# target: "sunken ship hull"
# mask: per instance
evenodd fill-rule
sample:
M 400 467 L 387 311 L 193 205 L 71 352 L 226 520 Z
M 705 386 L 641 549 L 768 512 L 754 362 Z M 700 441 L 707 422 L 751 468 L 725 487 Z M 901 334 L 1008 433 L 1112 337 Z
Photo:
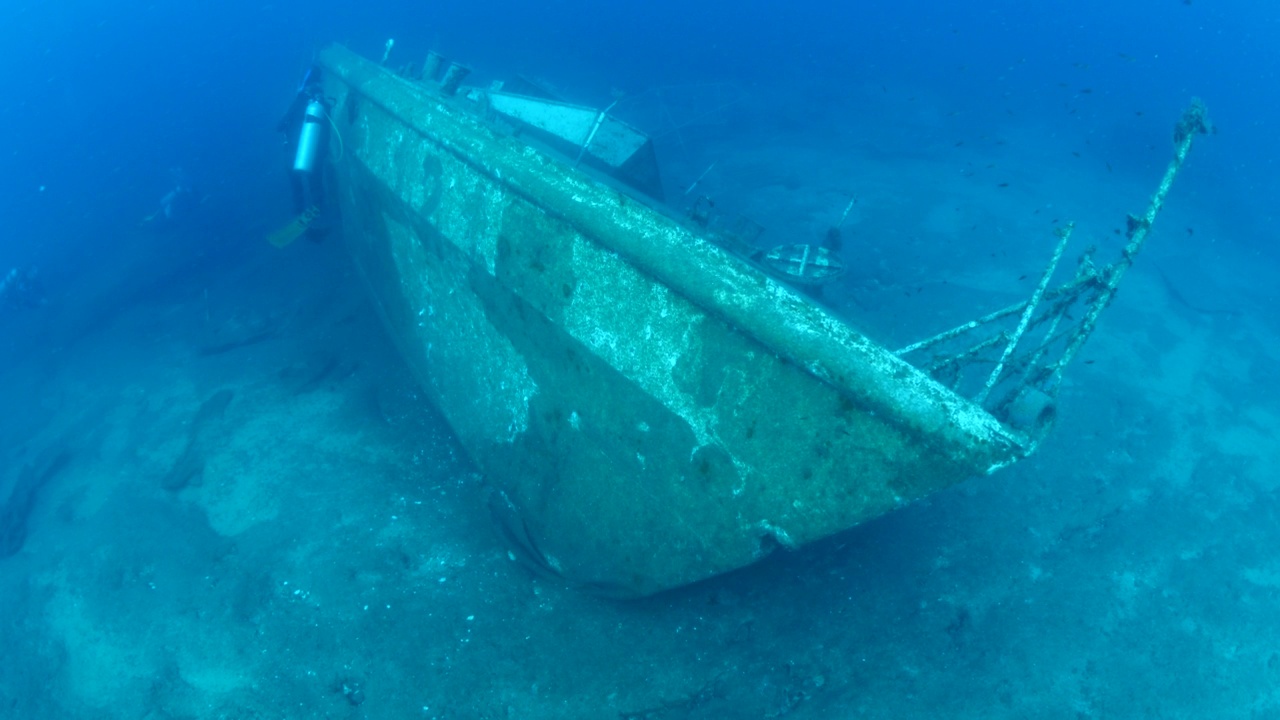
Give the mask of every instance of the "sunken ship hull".
M 978 406 L 939 384 L 791 289 L 678 221 L 501 131 L 429 84 L 409 80 L 335 45 L 320 57 L 341 151 L 335 151 L 333 188 L 346 242 L 389 331 L 423 387 L 494 490 L 492 502 L 505 534 L 539 567 L 589 589 L 618 596 L 643 596 L 747 565 L 779 547 L 793 548 L 857 525 L 968 477 L 1008 465 L 1026 453 L 1027 442 Z

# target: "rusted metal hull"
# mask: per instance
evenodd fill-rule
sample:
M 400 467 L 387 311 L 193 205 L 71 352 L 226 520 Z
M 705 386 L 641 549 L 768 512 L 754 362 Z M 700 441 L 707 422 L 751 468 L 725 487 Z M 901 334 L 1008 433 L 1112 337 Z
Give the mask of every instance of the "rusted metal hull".
M 622 596 L 647 595 L 749 564 L 779 546 L 794 547 L 846 529 L 968 477 L 1010 464 L 1026 451 L 1023 438 L 793 291 L 653 209 L 493 129 L 451 100 L 335 46 L 321 54 L 335 127 L 343 140 L 334 185 L 347 244 L 407 362 L 492 486 L 503 530 L 541 567 L 591 589 Z

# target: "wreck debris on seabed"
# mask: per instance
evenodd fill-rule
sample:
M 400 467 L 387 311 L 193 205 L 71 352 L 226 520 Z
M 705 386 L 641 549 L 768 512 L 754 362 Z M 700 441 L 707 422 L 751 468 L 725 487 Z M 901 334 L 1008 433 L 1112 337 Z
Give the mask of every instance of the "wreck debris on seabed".
M 1196 135 L 1210 130 L 1203 106 L 1195 101 L 1176 127 L 1174 157 L 1145 213 L 1130 219 L 1127 245 L 1117 261 L 1098 267 L 1086 250 L 1071 281 L 1055 286 L 1054 277 L 1073 231 L 1068 223 L 1030 299 L 892 352 L 861 334 L 796 288 L 818 286 L 841 273 L 836 253 L 843 217 L 820 243 L 756 248 L 761 228 L 750 220 L 717 218 L 712 200 L 696 195 L 682 213 L 668 210 L 651 138 L 604 110 L 565 103 L 527 80 L 474 89 L 462 85 L 470 70 L 433 52 L 422 66 L 393 71 L 335 45 L 320 55 L 330 122 L 344 150 L 334 162 L 332 190 L 348 247 L 400 352 L 492 488 L 492 508 L 504 534 L 534 568 L 596 592 L 618 596 L 648 595 L 749 564 L 780 547 L 795 547 L 860 524 L 964 479 L 1004 467 L 1032 453 L 1051 426 L 1062 375 L 1088 338 L 1143 244 Z

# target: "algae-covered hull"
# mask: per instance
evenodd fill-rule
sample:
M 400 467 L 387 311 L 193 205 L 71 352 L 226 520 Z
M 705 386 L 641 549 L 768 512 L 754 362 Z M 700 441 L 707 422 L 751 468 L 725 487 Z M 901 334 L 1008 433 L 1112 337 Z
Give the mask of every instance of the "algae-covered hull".
M 616 595 L 645 595 L 746 565 L 779 546 L 792 547 L 838 532 L 972 475 L 987 472 L 1022 457 L 1026 443 L 980 408 L 954 394 L 791 290 L 661 213 L 488 125 L 463 104 L 335 46 L 321 56 L 334 127 L 341 138 L 334 183 L 347 244 L 405 358 L 493 488 L 495 508 L 506 533 L 538 564 L 576 583 Z

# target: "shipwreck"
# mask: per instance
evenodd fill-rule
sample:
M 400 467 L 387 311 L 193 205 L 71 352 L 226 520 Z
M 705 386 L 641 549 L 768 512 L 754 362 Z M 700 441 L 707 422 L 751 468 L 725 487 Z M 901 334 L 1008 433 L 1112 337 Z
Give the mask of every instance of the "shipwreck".
M 834 254 L 816 244 L 757 251 L 739 238 L 712 231 L 698 210 L 676 212 L 664 206 L 647 139 L 603 110 L 570 105 L 514 83 L 485 89 L 460 86 L 467 69 L 432 54 L 420 69 L 395 70 L 333 45 L 319 56 L 329 121 L 341 147 L 330 152 L 330 193 L 342 235 L 392 337 L 423 387 L 492 487 L 492 510 L 504 534 L 531 566 L 592 591 L 617 596 L 643 596 L 745 566 L 779 548 L 792 548 L 838 533 L 970 477 L 997 471 L 1031 454 L 1053 423 L 1058 386 L 1145 240 L 1195 136 L 1210 129 L 1202 106 L 1193 104 L 1176 126 L 1173 159 L 1145 213 L 1130 218 L 1127 242 L 1117 261 L 1098 265 L 1087 252 L 1066 280 L 1057 277 L 1072 226 L 1061 227 L 1056 249 L 1031 298 L 904 348 L 884 348 L 814 301 L 804 286 L 834 275 Z

